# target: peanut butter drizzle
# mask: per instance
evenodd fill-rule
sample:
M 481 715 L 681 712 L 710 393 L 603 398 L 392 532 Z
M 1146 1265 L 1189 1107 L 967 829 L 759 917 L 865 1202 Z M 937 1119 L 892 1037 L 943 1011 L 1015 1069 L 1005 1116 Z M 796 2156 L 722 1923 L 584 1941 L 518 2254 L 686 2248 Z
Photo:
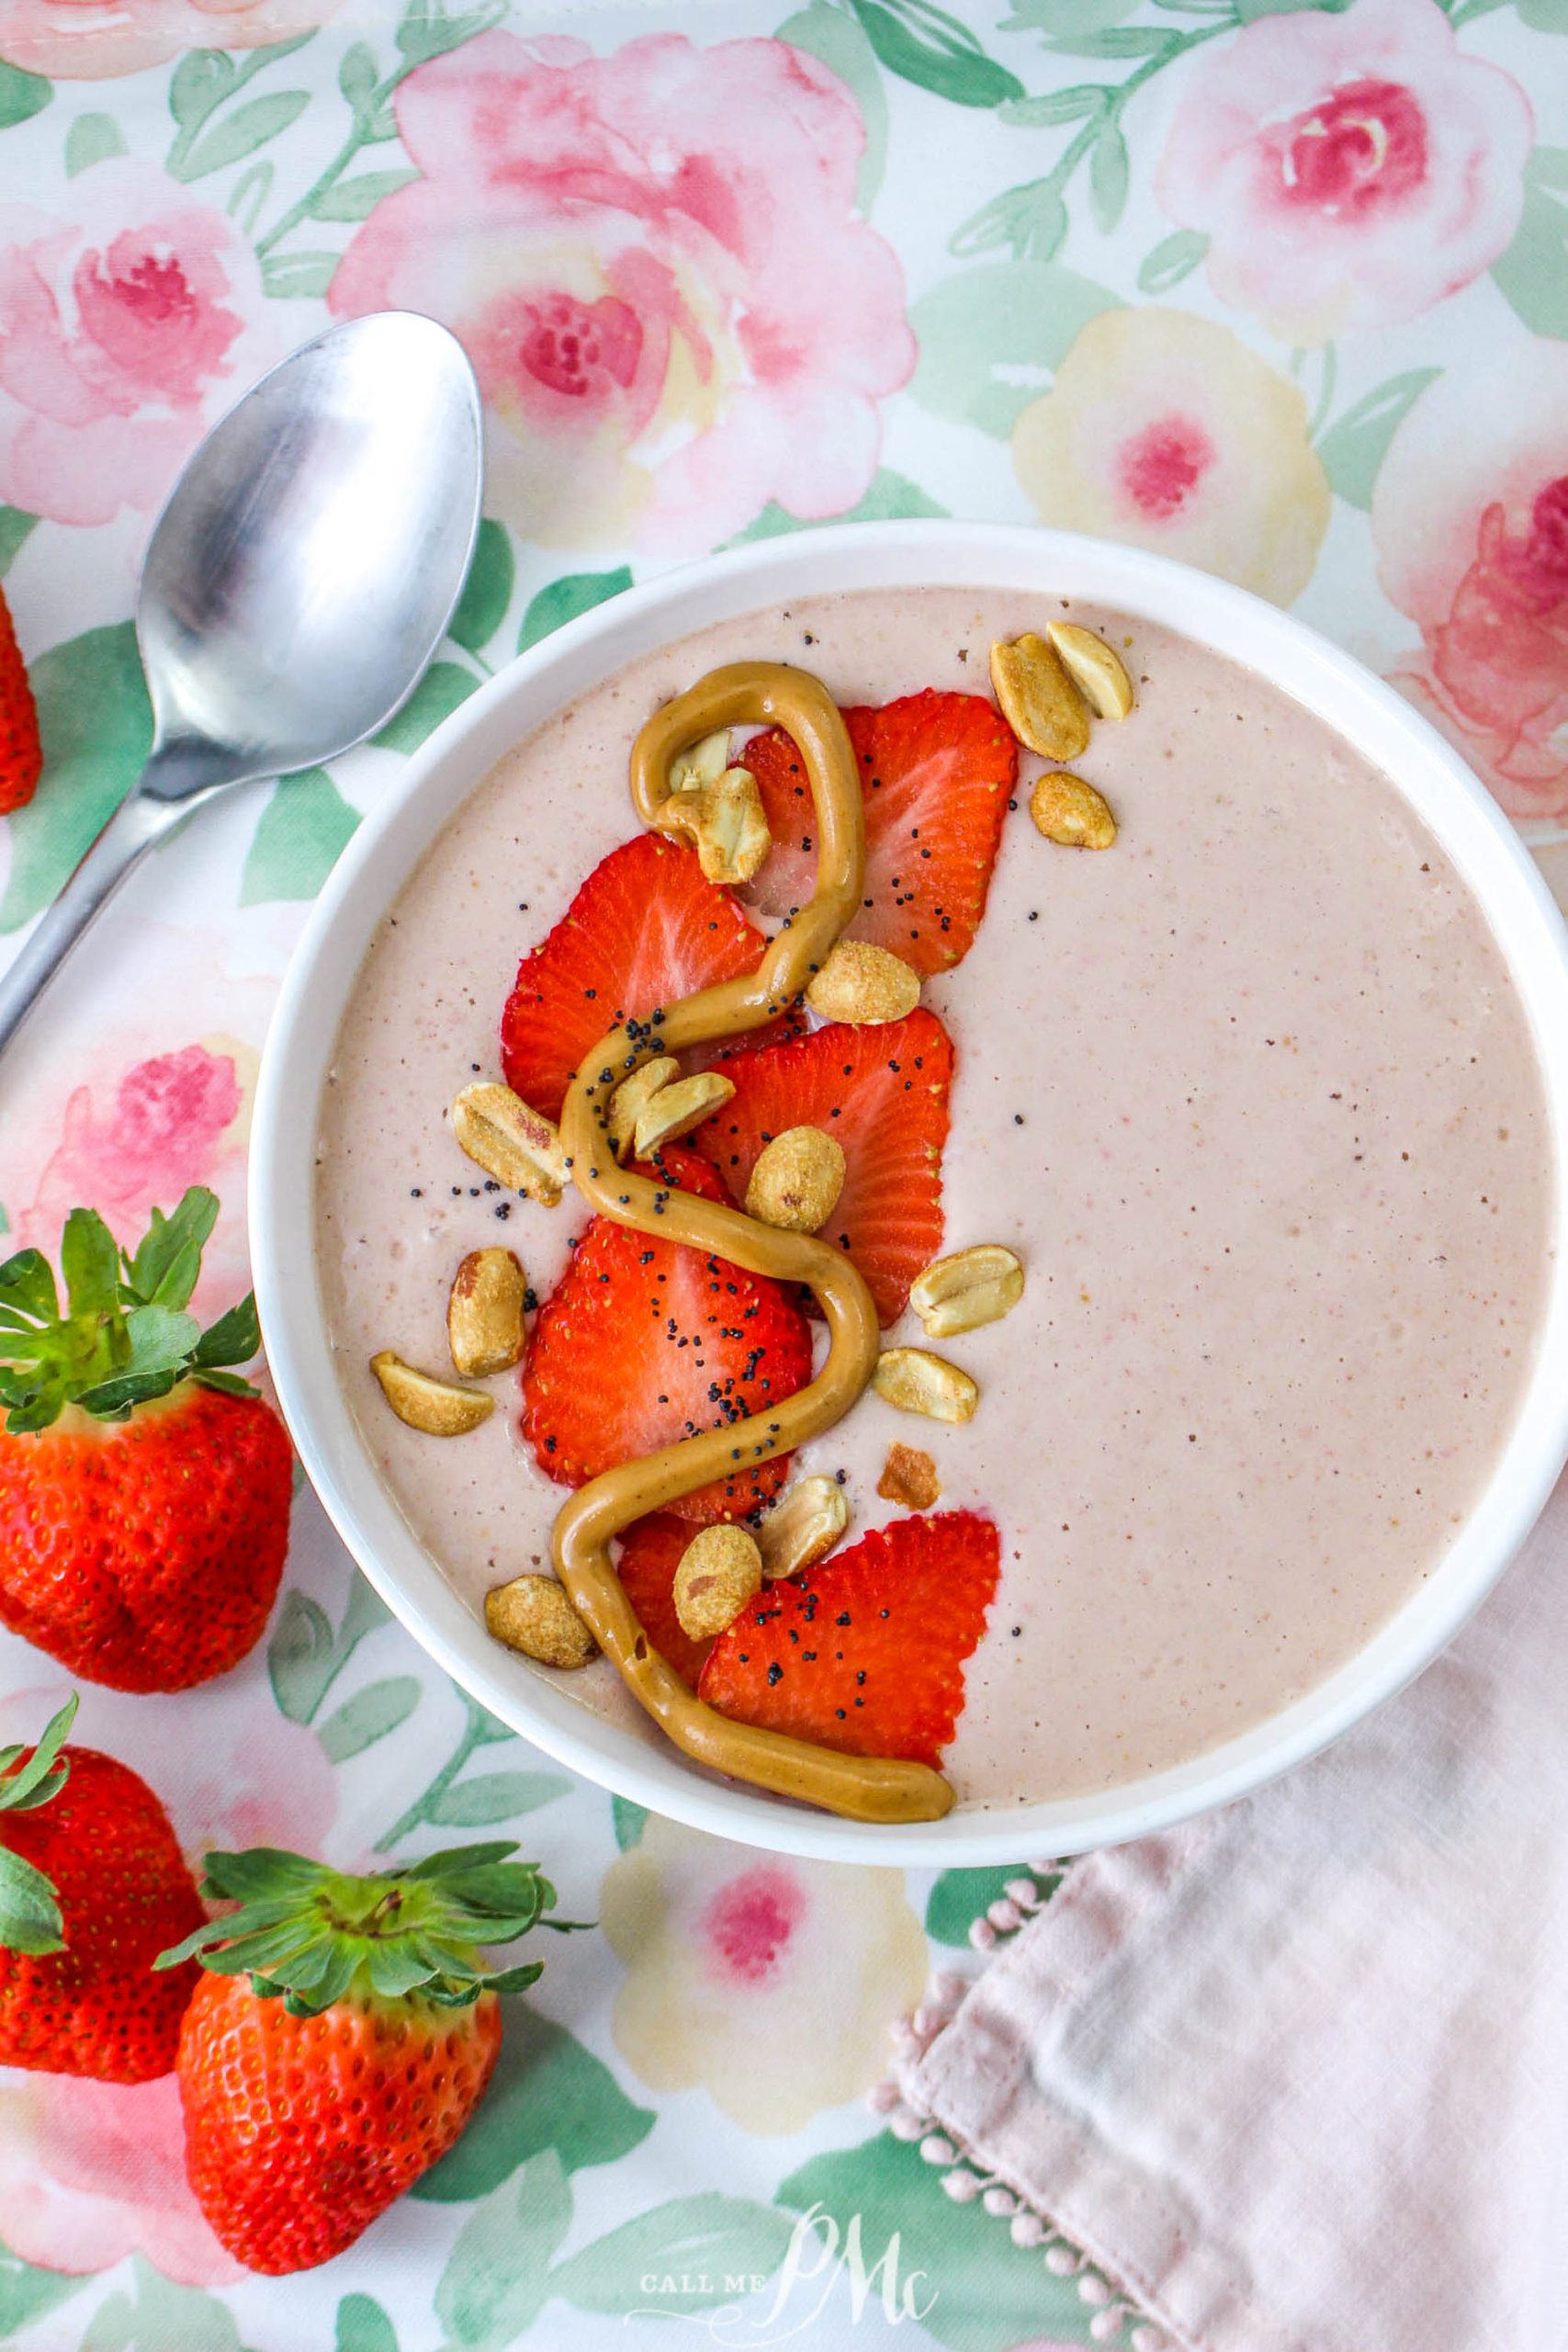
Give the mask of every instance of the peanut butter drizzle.
M 863 816 L 853 753 L 836 705 L 817 678 L 781 664 L 740 663 L 716 670 L 659 711 L 641 729 L 631 754 L 631 796 L 644 822 L 651 822 L 667 797 L 671 759 L 711 732 L 739 724 L 779 724 L 799 749 L 813 795 L 818 851 L 815 894 L 771 944 L 755 973 L 694 994 L 635 1030 L 618 1024 L 583 1058 L 562 1108 L 561 1133 L 575 1183 L 594 1210 L 633 1229 L 721 1256 L 752 1272 L 809 1286 L 828 1320 L 829 1351 L 816 1379 L 762 1414 L 694 1436 L 604 1473 L 580 1489 L 558 1515 L 553 1538 L 554 1562 L 569 1597 L 641 1705 L 687 1756 L 724 1774 L 850 1817 L 891 1822 L 940 1818 L 951 1809 L 954 1792 L 942 1775 L 919 1762 L 852 1756 L 783 1734 L 735 1722 L 700 1701 L 651 1645 L 610 1560 L 610 1542 L 635 1520 L 749 1464 L 797 1447 L 837 1423 L 863 1392 L 880 1351 L 876 1314 L 863 1280 L 845 1255 L 817 1239 L 763 1226 L 740 1210 L 662 1186 L 617 1165 L 605 1133 L 610 1096 L 631 1069 L 651 1056 L 746 1033 L 781 1015 L 820 966 L 861 902 L 864 857 Z

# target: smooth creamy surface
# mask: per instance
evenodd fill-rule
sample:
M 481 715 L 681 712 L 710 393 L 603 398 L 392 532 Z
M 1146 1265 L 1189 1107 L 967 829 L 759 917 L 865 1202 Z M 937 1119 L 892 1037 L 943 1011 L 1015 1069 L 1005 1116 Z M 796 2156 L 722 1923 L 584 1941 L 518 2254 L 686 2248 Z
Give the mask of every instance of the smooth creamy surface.
M 924 995 L 955 1038 L 944 1249 L 1005 1241 L 1027 1264 L 1025 1300 L 1008 1320 L 942 1345 L 982 1386 L 975 1420 L 948 1429 L 864 1397 L 844 1423 L 795 1457 L 800 1471 L 845 1469 L 858 1529 L 896 1515 L 874 1489 L 893 1441 L 932 1454 L 947 1507 L 987 1510 L 1001 1528 L 1004 1574 L 947 1764 L 963 1804 L 1005 1804 L 1097 1790 L 1186 1759 L 1277 1711 L 1351 1656 L 1430 1572 L 1481 1488 L 1522 1396 L 1546 1286 L 1551 1149 L 1533 1047 L 1500 956 L 1464 887 L 1388 784 L 1317 720 L 1251 674 L 1165 630 L 1052 601 L 925 590 L 814 600 L 737 620 L 638 664 L 510 753 L 441 837 L 376 937 L 344 1026 L 321 1129 L 318 1239 L 343 1377 L 366 1439 L 414 1531 L 478 1613 L 490 1585 L 548 1562 L 549 1526 L 563 1497 L 515 1435 L 516 1374 L 492 1382 L 501 1409 L 477 1433 L 437 1442 L 395 1421 L 367 1367 L 378 1348 L 443 1372 L 447 1288 L 467 1250 L 506 1241 L 542 1296 L 558 1278 L 582 1205 L 507 1203 L 456 1148 L 446 1114 L 459 1085 L 497 1072 L 497 1023 L 520 956 L 551 928 L 597 859 L 637 830 L 625 781 L 631 738 L 652 708 L 721 661 L 784 658 L 818 671 L 841 703 L 877 702 L 928 685 L 986 693 L 987 645 L 1068 611 L 1122 645 L 1141 698 L 1126 723 L 1098 725 L 1079 769 L 1109 797 L 1122 831 L 1108 854 L 1071 853 L 1041 840 L 1027 817 L 1028 756 L 976 946 Z M 603 1661 L 559 1684 L 619 1721 L 643 1720 Z M 910 1316 L 888 1342 L 923 1340 Z

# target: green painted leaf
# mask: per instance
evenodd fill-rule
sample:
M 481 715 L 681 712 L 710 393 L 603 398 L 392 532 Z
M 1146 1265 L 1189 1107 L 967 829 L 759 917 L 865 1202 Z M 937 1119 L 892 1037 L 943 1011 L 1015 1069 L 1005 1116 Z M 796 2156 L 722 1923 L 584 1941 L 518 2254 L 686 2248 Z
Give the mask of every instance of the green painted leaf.
M 173 176 L 188 183 L 243 160 L 288 129 L 308 107 L 309 91 L 297 90 L 257 96 L 234 108 L 198 139 L 184 159 L 169 164 Z
M 649 1815 L 649 1809 L 619 1796 L 612 1798 L 613 1826 L 618 1849 L 625 1851 L 640 1842 Z
M 1521 224 L 1508 248 L 1493 266 L 1492 276 L 1514 311 L 1534 334 L 1568 339 L 1568 203 L 1528 175 Z
M 313 767 L 281 778 L 261 815 L 241 877 L 240 905 L 314 899 L 360 820 L 324 770 Z
M 117 2291 L 95 2312 L 81 2339 L 80 2352 L 242 2352 L 238 2325 L 225 2304 L 211 2293 L 171 2283 L 140 2256 L 133 2258 L 132 2276 L 133 2292 Z
M 0 2337 L 8 2343 L 13 2336 L 82 2290 L 92 2274 L 62 2274 L 34 2266 L 0 2245 Z
M 1535 148 L 1526 165 L 1526 179 L 1539 187 L 1568 190 L 1568 148 L 1540 145 Z
M 640 2143 L 653 2127 L 655 2114 L 626 2098 L 608 2067 L 563 2029 L 519 2000 L 506 2004 L 502 2048 L 490 2088 L 473 2120 L 450 2153 L 417 2183 L 411 2194 L 429 2201 L 463 2202 L 489 2194 L 527 2160 L 552 2149 L 564 2172 L 615 2162 Z
M 1154 28 L 1128 27 L 1097 31 L 1069 31 L 1047 38 L 1047 46 L 1056 54 L 1107 60 L 1165 58 L 1181 47 L 1181 36 L 1169 30 Z
M 480 681 L 470 672 L 455 663 L 437 661 L 428 668 L 411 698 L 371 740 L 378 747 L 407 753 L 416 750 L 463 701 L 475 691 Z
M 312 217 L 322 220 L 355 222 L 365 220 L 382 199 L 422 176 L 414 170 L 390 169 L 366 173 L 321 190 L 312 200 L 310 208 Z
M 1106 85 L 1083 84 L 1006 103 L 998 110 L 998 119 L 1012 127 L 1028 129 L 1054 127 L 1098 113 L 1106 107 L 1108 95 Z
M 180 60 L 171 79 L 168 100 L 171 114 L 182 130 L 197 130 L 233 85 L 237 71 L 232 60 L 221 51 L 199 49 L 187 51 Z
M 101 161 L 122 155 L 127 152 L 123 132 L 111 116 L 101 112 L 86 112 L 71 123 L 65 142 L 64 160 L 67 177 L 73 177 Z
M 0 62 L 0 130 L 22 123 L 40 112 L 49 103 L 53 93 L 51 84 L 46 79 L 25 72 L 6 62 Z
M 448 635 L 468 652 L 478 653 L 497 631 L 504 618 L 512 598 L 515 570 L 511 537 L 504 525 L 487 516 L 480 524 L 474 556 Z
M 525 651 L 558 628 L 631 586 L 633 577 L 628 568 L 621 567 L 609 572 L 565 574 L 536 593 L 526 606 L 518 641 L 518 652 Z
M 1359 509 L 1370 509 L 1377 475 L 1395 432 L 1427 387 L 1443 372 L 1438 368 L 1421 368 L 1393 377 L 1369 392 L 1330 427 L 1318 445 L 1318 453 L 1334 492 Z
M 340 257 L 336 253 L 321 250 L 310 250 L 284 254 L 267 254 L 262 261 L 263 292 L 272 299 L 315 299 L 324 297 L 330 288 Z
M 509 1820 L 540 1807 L 569 1792 L 572 1783 L 556 1775 L 524 1771 L 513 1771 L 481 1775 L 448 1786 L 432 1800 L 424 1817 L 445 1826 L 479 1826 Z
M 271 160 L 264 158 L 252 164 L 234 182 L 226 203 L 226 209 L 245 235 L 254 235 L 262 208 L 269 195 L 275 175 L 275 168 Z
M 786 19 L 778 28 L 776 39 L 817 57 L 849 88 L 860 110 L 866 140 L 857 176 L 856 201 L 862 213 L 869 213 L 885 176 L 888 134 L 888 101 L 874 51 L 857 17 L 822 0 L 811 0 L 811 4 Z
M 281 1713 L 291 1721 L 308 1724 L 320 1704 L 332 1673 L 333 1633 L 325 1612 L 315 1600 L 294 1588 L 287 1589 L 267 1645 L 267 1667 L 275 1701 Z
M 1044 2267 L 1038 2248 L 1020 2248 L 999 2223 L 988 2227 L 974 2208 L 955 2204 L 942 2189 L 938 2171 L 923 2160 L 918 2148 L 883 2134 L 859 2145 L 814 2157 L 784 2181 L 777 2193 L 780 2203 L 804 2213 L 817 2205 L 838 2230 L 840 2249 L 857 2214 L 862 2258 L 867 2271 L 895 2245 L 899 2282 L 915 2279 L 923 2333 L 955 2352 L 1008 2352 L 1022 2343 L 1053 2338 L 1084 2342 L 1086 2312 L 1074 2278 L 1056 2279 Z
M 851 0 L 854 12 L 877 58 L 888 71 L 954 104 L 985 109 L 1025 94 L 1015 75 L 985 53 L 971 31 L 938 8 L 910 6 L 910 0 Z
M 1353 0 L 1234 0 L 1238 22 L 1247 24 L 1264 17 L 1287 13 L 1298 13 L 1305 9 L 1313 9 L 1322 13 L 1344 14 Z
M 1126 143 L 1113 118 L 1106 117 L 1090 156 L 1090 205 L 1097 228 L 1105 235 L 1114 231 L 1124 210 L 1130 186 L 1130 162 Z
M 1059 266 L 1025 262 L 986 264 L 940 281 L 913 308 L 910 317 L 921 351 L 911 390 L 918 402 L 939 415 L 1006 437 L 1022 409 L 1042 391 L 1081 330 L 1092 318 L 1120 303 L 1111 290 Z
M 33 800 L 9 819 L 12 868 L 0 911 L 0 933 L 19 927 L 51 901 L 140 773 L 151 742 L 152 717 L 131 625 L 124 622 L 96 628 L 45 652 L 29 665 L 29 677 L 38 706 L 44 759 L 42 780 Z
M 879 469 L 864 497 L 852 509 L 833 516 L 805 519 L 791 514 L 772 501 L 753 521 L 727 544 L 732 547 L 833 524 L 946 515 L 947 510 L 908 478 L 889 469 Z
M 337 2306 L 333 2352 L 400 2352 L 394 2326 L 380 2304 L 367 2294 L 357 2292 L 344 2297 Z
M 1135 13 L 1139 0 L 1014 0 L 1013 13 L 1002 25 L 1006 30 L 1036 30 L 1049 37 L 1082 32 L 1098 31 L 1121 23 Z
M 1150 295 L 1162 295 L 1184 280 L 1205 258 L 1211 242 L 1206 234 L 1190 230 L 1180 230 L 1165 239 L 1146 255 L 1137 273 L 1138 290 Z
M 405 1675 L 388 1678 L 364 1687 L 319 1725 L 318 1736 L 330 1761 L 339 1765 L 398 1728 L 418 1707 L 422 1687 L 416 1677 Z
M 1008 1881 L 1032 1875 L 1024 1864 L 1012 1864 L 975 1870 L 952 1870 L 942 1872 L 932 1886 L 928 1901 L 925 1919 L 926 1932 L 935 1940 L 951 1946 L 968 1947 L 970 1925 L 986 1912 L 990 1904 L 1002 1898 Z M 1060 1877 L 1037 1882 L 1046 1891 L 1053 1891 Z
M 515 2177 L 479 2202 L 457 2238 L 435 2290 L 434 2307 L 451 2346 L 464 2352 L 504 2352 L 528 2329 L 549 2291 L 549 2263 L 570 2226 L 573 2203 L 569 2181 L 554 2152 L 547 2150 L 526 2161 Z
M 1514 0 L 1517 14 L 1523 22 L 1532 29 L 1548 34 L 1568 34 L 1568 0 Z
M 1069 223 L 1066 204 L 1053 177 L 1046 177 L 1005 190 L 964 221 L 950 239 L 950 250 L 960 258 L 1010 247 L 1016 260 L 1039 264 L 1050 263 L 1065 240 Z
M 374 51 L 364 40 L 354 41 L 345 51 L 340 65 L 338 78 L 340 91 L 357 117 L 373 111 L 379 80 L 378 67 Z
M 778 2267 L 794 2231 L 791 2222 L 775 2209 L 745 2199 L 707 2192 L 661 2204 L 586 2245 L 551 2273 L 549 2291 L 584 2311 L 616 2316 L 652 2309 L 669 2316 L 688 2315 L 736 2299 L 726 2278 L 739 2273 L 763 2279 Z M 650 2293 L 645 2282 L 650 2273 L 658 2275 L 660 2291 Z M 662 2290 L 666 2279 L 679 2282 L 671 2292 Z
M 0 578 L 4 577 L 19 550 L 36 526 L 39 518 L 15 507 L 0 506 Z

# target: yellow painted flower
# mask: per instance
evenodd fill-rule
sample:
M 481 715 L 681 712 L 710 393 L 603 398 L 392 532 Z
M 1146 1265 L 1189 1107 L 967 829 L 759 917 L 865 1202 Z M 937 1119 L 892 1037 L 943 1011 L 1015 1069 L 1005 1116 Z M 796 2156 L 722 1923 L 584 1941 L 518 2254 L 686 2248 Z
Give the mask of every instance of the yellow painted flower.
M 658 2091 L 705 2086 L 722 2112 L 748 2132 L 767 2136 L 799 2131 L 818 2111 L 863 2094 L 886 2071 L 888 2030 L 922 1995 L 928 1964 L 926 1941 L 897 1871 L 808 1863 L 716 1839 L 649 1815 L 641 1842 L 613 1863 L 603 1883 L 599 1916 L 608 1940 L 628 1972 L 615 2002 L 613 2027 L 617 2046 L 640 2079 Z
M 1327 526 L 1332 494 L 1308 438 L 1306 404 L 1298 390 L 1221 325 L 1163 306 L 1103 311 L 1084 326 L 1057 371 L 1052 390 L 1025 407 L 1013 429 L 1015 471 L 1043 522 L 1132 543 L 1190 562 L 1285 605 L 1306 586 Z

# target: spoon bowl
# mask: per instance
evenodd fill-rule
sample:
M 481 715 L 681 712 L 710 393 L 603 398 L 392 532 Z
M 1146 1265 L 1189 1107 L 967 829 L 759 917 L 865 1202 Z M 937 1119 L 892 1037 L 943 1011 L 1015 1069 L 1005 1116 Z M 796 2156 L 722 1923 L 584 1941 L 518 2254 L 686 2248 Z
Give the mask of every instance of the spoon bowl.
M 21 1024 L 53 973 L 141 856 L 219 788 L 326 762 L 380 728 L 412 693 L 456 610 L 478 536 L 482 493 L 482 410 L 473 372 L 457 339 L 431 319 L 395 311 L 348 321 L 299 347 L 250 390 L 197 448 L 159 516 L 143 566 L 136 625 L 155 722 L 147 767 L 0 982 L 0 1050 Z

